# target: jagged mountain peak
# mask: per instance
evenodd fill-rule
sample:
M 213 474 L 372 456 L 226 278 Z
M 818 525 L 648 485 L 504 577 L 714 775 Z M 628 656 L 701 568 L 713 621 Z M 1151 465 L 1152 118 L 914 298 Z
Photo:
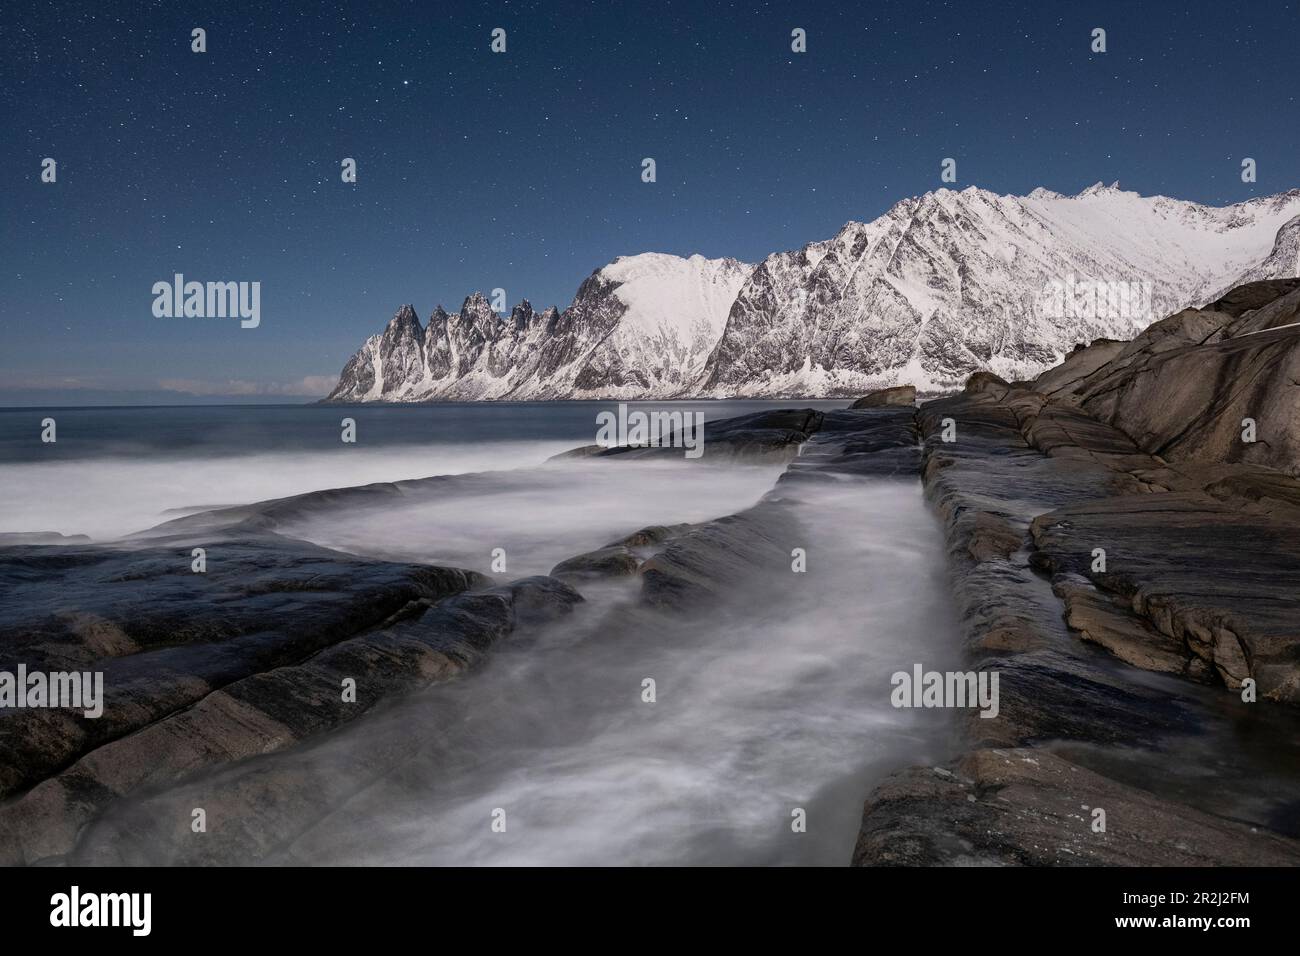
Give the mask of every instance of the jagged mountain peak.
M 621 255 L 592 273 L 612 283 L 625 284 L 641 280 L 692 274 L 712 276 L 743 270 L 748 271 L 753 266 L 729 257 L 710 259 L 698 253 L 685 257 L 666 253 L 649 252 L 632 255 Z
M 383 335 L 371 337 L 349 362 L 331 398 L 356 400 L 818 396 L 855 393 L 904 381 L 935 390 L 954 385 L 979 368 L 1022 379 L 1056 362 L 1082 340 L 1130 337 L 1159 315 L 1213 300 L 1225 287 L 1300 270 L 1300 189 L 1217 208 L 1162 196 L 1144 196 L 1099 182 L 1073 196 L 1038 187 L 1026 196 L 1000 195 L 981 188 L 941 189 L 900 200 L 876 220 L 848 220 L 833 237 L 765 257 L 757 267 L 735 259 L 652 253 L 619 256 L 584 278 L 569 308 L 536 313 L 525 299 L 501 317 L 480 292 L 467 297 L 459 314 L 436 309 L 420 343 L 419 322 L 395 318 Z M 1051 295 L 1052 289 L 1075 281 L 1125 296 L 1117 313 Z
M 463 301 L 461 311 L 462 314 L 471 313 L 477 314 L 485 311 L 489 312 L 493 312 L 489 299 L 480 291 L 475 291 L 466 297 Z
M 386 331 L 390 331 L 413 326 L 420 327 L 420 321 L 413 304 L 405 304 L 400 307 L 389 322 Z
M 1119 182 L 1115 181 L 1108 185 L 1101 181 L 1097 182 L 1079 192 L 1075 198 L 1080 198 L 1101 195 L 1114 194 L 1123 192 L 1120 188 Z M 1131 195 L 1138 195 L 1136 192 Z
M 1077 342 L 1103 337 L 1128 338 L 1159 316 L 1211 298 L 1245 269 L 1258 266 L 1264 277 L 1288 269 L 1286 251 L 1266 263 L 1280 225 L 1300 211 L 1300 197 L 1218 208 L 1139 194 L 1100 183 L 1073 197 L 1039 190 L 1026 197 L 997 195 L 982 189 L 940 190 L 897 203 L 877 221 L 847 224 L 831 241 L 768 257 L 736 299 L 722 336 L 694 393 L 706 397 L 852 394 L 905 381 L 934 390 L 957 385 L 974 370 L 987 369 L 1009 378 L 1023 378 L 1059 360 Z M 1051 293 L 1076 279 L 1115 295 L 1116 307 L 1080 304 Z

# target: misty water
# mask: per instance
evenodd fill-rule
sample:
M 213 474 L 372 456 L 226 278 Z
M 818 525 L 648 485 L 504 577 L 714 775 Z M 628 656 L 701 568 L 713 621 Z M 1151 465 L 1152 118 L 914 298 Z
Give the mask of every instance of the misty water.
M 552 455 L 595 441 L 597 413 L 618 408 L 613 402 L 509 402 L 406 405 L 323 405 L 17 408 L 0 408 L 0 470 L 5 490 L 0 497 L 0 532 L 56 532 L 109 540 L 149 528 L 183 511 L 243 504 L 322 489 L 404 479 L 538 466 Z M 674 409 L 704 412 L 708 422 L 790 403 L 751 401 L 673 402 Z M 340 423 L 347 416 L 357 421 L 357 443 L 343 444 Z M 43 419 L 55 419 L 57 442 L 41 442 Z M 841 402 L 799 402 L 800 407 L 844 407 Z
M 208 835 L 205 852 L 219 862 L 458 864 L 783 863 L 845 865 L 851 854 L 865 796 L 884 774 L 900 767 L 943 760 L 950 719 L 945 713 L 894 709 L 889 701 L 894 671 L 954 665 L 959 644 L 946 585 L 941 537 L 915 480 L 873 478 L 800 486 L 794 513 L 809 572 L 757 572 L 729 600 L 674 615 L 638 607 L 636 580 L 578 586 L 586 599 L 571 616 L 500 642 L 478 670 L 381 707 L 340 730 L 283 752 L 247 759 L 166 790 L 119 800 L 86 841 L 112 839 L 126 858 L 178 862 L 166 849 L 170 803 L 230 808 L 241 816 L 243 836 L 223 846 L 222 826 Z M 53 530 L 109 536 L 148 527 L 174 508 L 239 503 L 316 488 L 438 474 L 461 474 L 435 500 L 393 509 L 326 513 L 280 531 L 359 555 L 489 569 L 491 549 L 504 548 L 510 563 L 502 581 L 533 574 L 648 525 L 703 521 L 752 507 L 771 488 L 784 466 L 722 466 L 701 461 L 545 461 L 550 454 L 591 441 L 597 404 L 551 406 L 448 406 L 411 409 L 271 409 L 263 419 L 244 407 L 206 416 L 207 436 L 181 452 L 162 435 L 192 426 L 166 421 L 168 409 L 138 413 L 158 426 L 130 453 L 121 410 L 94 453 L 7 464 L 11 481 L 0 530 Z M 336 440 L 337 419 L 353 412 L 372 447 L 333 449 L 302 439 L 303 422 Z M 759 403 L 704 403 L 709 420 L 772 406 Z M 316 812 L 307 816 L 281 796 L 286 786 L 311 794 Z M 298 423 L 281 441 L 267 418 Z M 480 422 L 468 432 L 458 416 L 469 407 Z M 796 809 L 806 814 L 806 833 L 791 827 Z M 491 828 L 496 809 L 505 812 L 505 833 Z M 655 682 L 655 702 L 642 700 L 645 680 Z M 188 408 L 182 415 L 204 424 L 204 414 Z
M 278 860 L 315 863 L 487 864 L 848 863 L 866 795 L 879 776 L 900 766 L 942 759 L 947 718 L 889 706 L 890 675 L 917 662 L 942 667 L 959 647 L 944 585 L 941 546 L 916 482 L 877 480 L 821 489 L 796 508 L 812 564 L 808 574 L 756 580 L 727 608 L 699 607 L 684 620 L 626 611 L 636 595 L 634 583 L 582 589 L 589 599 L 572 618 L 497 648 L 485 668 L 464 679 L 430 689 L 303 752 L 265 759 L 293 763 L 292 776 L 340 790 L 339 809 L 282 847 Z M 352 753 L 377 747 L 395 735 L 414 735 L 420 747 L 395 770 L 359 791 L 341 775 Z M 512 518 L 525 518 L 502 503 L 481 517 L 485 533 L 508 537 Z M 759 494 L 722 474 L 737 508 L 751 503 Z M 241 789 L 240 774 L 223 773 L 212 785 Z M 495 809 L 506 811 L 506 832 L 493 832 L 489 825 Z M 792 831 L 794 809 L 807 812 L 807 833 Z M 632 489 L 663 475 L 623 476 Z M 641 699 L 646 678 L 655 680 L 656 701 Z M 381 550 L 395 547 L 388 527 Z M 660 520 L 674 520 L 679 512 L 665 509 Z

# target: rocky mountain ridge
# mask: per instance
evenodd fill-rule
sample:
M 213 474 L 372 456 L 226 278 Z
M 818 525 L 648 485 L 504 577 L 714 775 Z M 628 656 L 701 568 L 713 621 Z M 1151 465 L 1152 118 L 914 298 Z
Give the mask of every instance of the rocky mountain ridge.
M 1039 188 L 1024 197 L 998 195 L 982 189 L 942 190 L 903 200 L 873 222 L 848 222 L 835 237 L 769 256 L 760 264 L 652 253 L 621 257 L 585 279 L 569 307 L 538 312 L 524 299 L 507 316 L 495 313 L 485 296 L 475 292 L 452 314 L 438 306 L 424 327 L 411 304 L 400 308 L 383 332 L 369 338 L 347 364 L 328 401 L 355 401 L 840 396 L 908 381 L 924 391 L 951 390 L 974 371 L 989 370 L 1009 379 L 1029 378 L 1063 360 L 1077 344 L 1104 338 L 1131 338 L 1161 315 L 1212 301 L 1233 285 L 1300 273 L 1300 189 L 1219 208 L 1097 184 L 1072 197 Z

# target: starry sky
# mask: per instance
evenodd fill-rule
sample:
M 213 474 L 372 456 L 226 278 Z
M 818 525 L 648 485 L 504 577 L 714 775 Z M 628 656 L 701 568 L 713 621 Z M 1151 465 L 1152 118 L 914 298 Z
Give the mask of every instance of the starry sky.
M 617 256 L 650 250 L 751 260 L 833 235 L 847 219 L 871 220 L 899 199 L 940 187 L 941 159 L 957 159 L 957 184 L 1023 194 L 1040 185 L 1071 194 L 1097 181 L 1219 205 L 1300 186 L 1300 129 L 1294 61 L 1300 2 L 1076 2 L 681 2 L 251 2 L 6 2 L 0 10 L 0 161 L 5 172 L 0 247 L 0 403 L 291 400 L 323 395 L 353 351 L 406 301 L 425 319 L 437 304 L 456 309 L 469 291 L 505 288 L 510 302 L 567 306 L 582 279 Z M 261 281 L 261 327 L 241 330 L 237 320 L 154 317 L 151 286 L 179 272 L 198 280 Z M 1257 159 L 1258 182 L 1241 182 L 1240 160 Z M 57 183 L 40 182 L 44 157 L 57 160 Z M 1107 30 L 1107 53 L 1090 51 L 1094 27 Z M 357 183 L 342 182 L 339 162 L 356 159 Z M 656 159 L 657 182 L 641 182 L 642 158 Z M 193 28 L 206 29 L 207 53 L 191 52 Z M 807 53 L 791 52 L 791 30 L 806 30 Z M 491 52 L 491 32 L 506 30 L 506 52 Z

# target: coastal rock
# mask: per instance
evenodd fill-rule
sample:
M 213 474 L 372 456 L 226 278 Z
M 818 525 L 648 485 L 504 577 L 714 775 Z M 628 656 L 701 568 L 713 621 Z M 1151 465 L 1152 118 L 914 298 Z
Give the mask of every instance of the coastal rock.
M 6 614 L 0 627 L 1 669 L 13 671 L 20 662 L 33 671 L 96 670 L 104 674 L 105 713 L 95 720 L 58 709 L 23 709 L 0 719 L 0 795 L 12 794 L 93 748 L 195 704 L 211 691 L 253 674 L 299 660 L 380 621 L 415 599 L 439 599 L 490 583 L 482 575 L 460 570 L 364 561 L 298 541 L 269 537 L 208 543 L 210 564 L 205 574 L 190 573 L 190 548 L 25 547 L 0 549 L 0 585 L 5 595 Z
M 98 720 L 60 709 L 26 709 L 0 719 L 0 785 L 11 799 L 0 807 L 0 861 L 9 865 L 58 858 L 71 851 L 79 831 L 117 796 L 174 781 L 208 767 L 275 750 L 353 719 L 389 697 L 456 675 L 478 662 L 489 647 L 519 627 L 539 625 L 569 611 L 582 597 L 558 580 L 534 577 L 497 587 L 473 571 L 363 560 L 272 534 L 260 538 L 209 542 L 207 572 L 191 574 L 188 548 L 6 548 L 0 554 L 8 611 L 0 638 L 6 649 L 3 669 L 13 670 L 18 661 L 33 670 L 91 669 L 104 673 L 104 710 Z
M 715 422 L 704 421 L 702 460 L 710 462 L 744 460 L 753 461 L 789 461 L 798 454 L 800 445 L 823 426 L 824 413 L 811 409 L 779 409 L 758 412 Z M 558 459 L 572 457 L 601 457 L 631 460 L 649 458 L 683 458 L 685 445 L 676 431 L 660 437 L 659 446 L 634 446 L 622 445 L 606 448 L 591 446 L 571 450 L 554 457 Z
M 852 862 L 858 866 L 997 865 L 1052 866 L 1292 866 L 1300 857 L 1300 841 L 1258 832 L 1240 823 L 1180 806 L 1094 772 L 1040 748 L 976 749 L 951 770 L 918 767 L 898 772 L 878 788 L 867 805 Z M 1105 812 L 1106 831 L 1094 832 L 1095 808 Z
M 1035 387 L 1081 408 L 1090 417 L 1118 428 L 1145 452 L 1172 462 L 1219 464 L 1241 462 L 1273 468 L 1293 476 L 1300 475 L 1300 396 L 1293 384 L 1300 376 L 1300 286 L 1297 280 L 1257 283 L 1233 291 L 1204 310 L 1187 309 L 1154 324 L 1116 354 L 1092 352 L 1039 379 Z
M 0 548 L 24 545 L 55 545 L 88 543 L 91 539 L 85 535 L 67 535 L 56 532 L 5 532 L 0 534 Z
M 975 524 L 968 547 L 971 556 L 977 561 L 985 561 L 993 558 L 1006 559 L 1014 552 L 1020 549 L 1024 537 L 1023 532 L 1017 530 L 1004 518 L 988 512 L 980 512 L 975 517 Z
M 640 600 L 646 606 L 683 613 L 703 602 L 717 603 L 737 594 L 744 594 L 755 573 L 789 568 L 790 555 L 788 543 L 796 537 L 789 511 L 777 502 L 765 501 L 751 509 L 702 524 L 674 539 L 661 551 L 640 565 L 642 585 Z
M 819 427 L 778 480 L 778 487 L 802 481 L 836 481 L 845 476 L 914 478 L 919 472 L 921 455 L 914 408 L 910 406 L 883 406 L 878 408 L 833 410 L 824 413 Z
M 1127 663 L 1143 669 L 1182 675 L 1201 680 L 1209 679 L 1205 663 L 1192 654 L 1184 641 L 1163 634 L 1149 623 L 1133 614 L 1131 609 L 1116 595 L 1102 592 L 1084 579 L 1071 580 L 1072 575 L 1060 575 L 1054 582 L 1053 591 L 1064 602 L 1067 625 L 1085 641 L 1096 644 Z
M 745 444 L 772 441 L 768 433 L 775 431 L 784 446 L 790 437 L 802 444 L 774 488 L 758 505 L 745 511 L 691 527 L 671 537 L 666 546 L 640 565 L 643 605 L 677 612 L 701 603 L 734 600 L 747 594 L 749 581 L 762 572 L 788 573 L 791 559 L 789 542 L 800 538 L 788 505 L 803 482 L 843 481 L 849 478 L 900 476 L 914 478 L 920 469 L 914 408 L 897 406 L 825 412 L 783 410 L 736 418 L 720 424 L 711 439 Z
M 635 555 L 625 547 L 612 546 L 603 548 L 567 559 L 556 565 L 550 572 L 551 576 L 563 580 L 581 580 L 587 578 L 614 577 L 626 576 L 635 574 L 640 563 Z
M 1292 596 L 1300 590 L 1300 526 L 1257 515 L 1198 492 L 1171 492 L 1131 498 L 1109 498 L 1041 514 L 1034 522 L 1035 564 L 1055 574 L 1081 574 L 1123 601 L 1149 625 L 1152 669 L 1171 670 L 1167 651 L 1180 648 L 1192 675 L 1200 677 L 1211 669 L 1227 687 L 1236 689 L 1247 676 L 1255 680 L 1260 698 L 1300 703 L 1300 629 L 1296 628 L 1300 606 Z M 1105 571 L 1094 571 L 1093 547 L 1106 547 Z M 1124 656 L 1138 664 L 1131 650 Z
M 373 732 L 375 747 L 348 747 L 347 738 L 327 733 L 337 704 L 328 700 L 309 707 L 302 695 L 285 703 L 285 712 L 268 712 L 271 691 L 282 697 L 284 689 L 269 681 L 240 697 L 242 724 L 287 737 L 306 731 L 302 746 L 266 759 L 200 762 L 201 769 L 113 802 L 86 822 L 67 852 L 58 843 L 29 848 L 30 857 L 79 865 L 138 863 L 220 864 L 238 861 L 301 862 L 320 850 L 310 841 L 332 831 L 329 816 L 347 812 L 351 796 L 409 770 L 409 762 L 437 743 L 402 732 Z M 753 614 L 756 606 L 783 605 L 789 597 L 770 583 L 790 579 L 790 540 L 807 540 L 790 503 L 802 490 L 796 485 L 771 491 L 759 504 L 734 515 L 692 525 L 647 526 L 614 539 L 596 553 L 610 551 L 655 563 L 639 580 L 643 599 L 601 609 L 596 634 L 623 628 L 650 637 L 691 632 L 703 606 Z M 450 628 L 428 619 L 442 609 L 472 623 L 466 643 L 473 649 L 481 632 L 491 637 L 501 614 L 501 604 L 476 591 L 440 602 L 411 601 L 374 630 L 349 642 L 338 665 L 353 670 L 364 664 L 382 664 L 385 680 L 439 679 L 453 658 L 443 642 Z M 847 442 L 869 440 L 873 432 L 902 434 L 914 446 L 915 432 L 902 424 L 914 414 L 910 408 L 841 413 L 833 433 L 809 435 L 823 453 L 806 471 L 834 467 Z M 206 806 L 210 820 L 220 826 L 221 840 L 193 841 L 186 827 L 190 807 Z M 557 612 L 572 601 L 554 582 L 529 589 Z M 34 830 L 47 829 L 58 810 L 44 818 L 27 809 Z M 302 725 L 300 710 L 325 714 L 323 725 Z M 412 644 L 425 638 L 439 642 L 429 653 Z M 57 804 L 63 794 L 48 787 L 43 796 Z M 368 718 L 373 721 L 394 720 L 390 709 Z M 335 497 L 350 507 L 351 497 Z M 460 701 L 473 704 L 467 692 Z
M 654 548 L 678 536 L 690 528 L 690 524 L 678 524 L 669 526 L 648 526 L 607 545 L 607 547 L 625 547 L 631 549 L 641 549 Z
M 900 405 L 914 405 L 916 397 L 916 388 L 911 385 L 900 385 L 874 391 L 854 402 L 849 408 L 858 409 Z
M 1300 483 L 1284 469 L 1292 463 L 1282 441 L 1259 460 L 1234 450 L 1225 438 L 1240 427 L 1238 399 L 1251 393 L 1289 409 L 1278 377 L 1290 366 L 1297 283 L 1290 279 L 1232 290 L 1203 310 L 1183 310 L 1126 342 L 1094 341 L 1026 387 L 977 372 L 961 395 L 922 404 L 917 416 L 924 442 L 923 481 L 948 537 L 949 566 L 974 670 L 1000 675 L 1000 709 L 992 720 L 971 711 L 958 724 L 964 754 L 944 767 L 900 770 L 868 798 L 854 862 L 865 865 L 952 864 L 1200 865 L 1268 859 L 1293 865 L 1300 857 L 1289 815 L 1294 786 L 1271 770 L 1280 753 L 1296 756 L 1287 717 L 1272 708 L 1300 702 L 1299 601 Z M 1269 759 L 1260 762 L 1231 742 L 1275 724 Z M 1221 769 L 1213 775 L 1189 772 L 1186 754 L 1204 753 Z M 1087 809 L 1103 806 L 1108 814 L 1110 838 L 1089 828 Z M 1124 840 L 1116 840 L 1115 807 L 1123 807 Z M 1248 679 L 1258 697 L 1241 694 Z
M 973 394 L 988 393 L 1000 398 L 1005 395 L 1011 387 L 1007 381 L 992 372 L 984 371 L 977 371 L 967 378 L 964 387 L 965 392 Z

